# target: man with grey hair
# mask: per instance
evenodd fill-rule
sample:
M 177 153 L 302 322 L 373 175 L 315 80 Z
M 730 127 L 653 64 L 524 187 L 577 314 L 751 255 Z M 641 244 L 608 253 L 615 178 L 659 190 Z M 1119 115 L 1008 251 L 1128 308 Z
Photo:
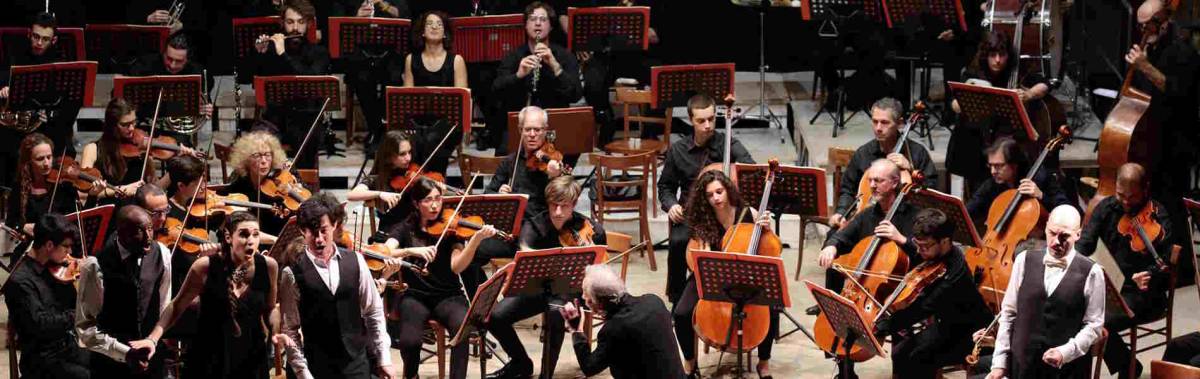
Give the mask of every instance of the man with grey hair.
M 505 157 L 501 162 L 497 171 L 486 188 L 487 193 L 515 193 L 528 195 L 529 199 L 526 209 L 526 216 L 534 215 L 546 209 L 544 190 L 551 179 L 564 174 L 563 162 L 556 160 L 549 160 L 541 150 L 546 144 L 546 134 L 549 126 L 547 111 L 534 105 L 522 109 L 518 117 L 521 136 L 520 156 L 515 152 Z M 529 170 L 524 163 L 527 159 L 534 156 L 548 161 L 546 170 Z
M 579 365 L 585 376 L 594 376 L 608 368 L 614 378 L 665 378 L 676 379 L 684 377 L 682 365 L 675 343 L 671 317 L 662 300 L 654 294 L 634 296 L 627 293 L 623 280 L 607 265 L 591 265 L 586 268 L 582 286 L 584 302 L 591 312 L 603 315 L 607 321 L 598 333 L 596 350 L 592 350 L 582 330 L 581 311 L 576 303 L 569 303 L 560 309 L 568 331 L 572 334 L 574 348 Z

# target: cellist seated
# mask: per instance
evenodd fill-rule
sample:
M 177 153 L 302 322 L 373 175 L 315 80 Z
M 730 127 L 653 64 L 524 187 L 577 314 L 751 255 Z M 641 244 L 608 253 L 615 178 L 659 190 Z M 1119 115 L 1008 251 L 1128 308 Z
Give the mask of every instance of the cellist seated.
M 1052 209 L 1060 205 L 1070 204 L 1070 200 L 1059 184 L 1056 178 L 1045 170 L 1040 170 L 1031 179 L 1025 179 L 1032 163 L 1016 141 L 1010 138 L 1001 138 L 985 150 L 989 169 L 991 173 L 991 179 L 984 182 L 975 191 L 966 204 L 969 215 L 974 222 L 977 230 L 983 230 L 992 203 L 1005 191 L 1015 188 L 1019 194 L 1038 199 L 1044 209 Z
M 971 333 L 986 325 L 992 317 L 976 287 L 963 253 L 952 241 L 955 226 L 942 211 L 934 209 L 925 209 L 917 214 L 913 222 L 911 237 L 924 263 L 912 270 L 903 285 L 914 292 L 911 299 L 896 298 L 890 309 L 894 310 L 890 316 L 884 315 L 875 324 L 875 333 L 880 336 L 893 335 L 892 370 L 896 378 L 932 378 L 939 367 L 960 362 L 973 348 Z M 921 331 L 904 338 L 896 333 L 930 317 L 934 320 Z M 915 283 L 917 274 L 924 274 L 933 279 Z

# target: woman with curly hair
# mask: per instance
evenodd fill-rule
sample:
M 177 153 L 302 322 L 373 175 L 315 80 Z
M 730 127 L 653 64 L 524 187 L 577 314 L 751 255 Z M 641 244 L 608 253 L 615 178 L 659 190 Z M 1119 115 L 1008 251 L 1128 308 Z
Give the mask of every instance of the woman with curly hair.
M 764 227 L 768 227 L 771 219 L 770 211 L 755 217 L 751 208 L 744 205 L 737 188 L 728 176 L 719 170 L 710 170 L 702 173 L 694 183 L 685 207 L 686 220 L 691 230 L 689 248 L 714 251 L 724 251 L 721 241 L 727 229 L 739 223 L 757 222 Z M 684 368 L 689 378 L 699 377 L 696 357 L 695 334 L 692 323 L 694 310 L 699 299 L 694 274 L 687 279 L 683 293 L 672 311 L 675 322 L 675 332 L 684 356 Z M 778 333 L 779 313 L 772 310 L 770 318 L 770 327 L 766 338 L 758 347 L 759 362 L 756 368 L 760 378 L 769 378 L 769 363 L 773 342 Z
M 265 328 L 276 303 L 279 266 L 274 259 L 258 253 L 260 234 L 257 221 L 251 212 L 238 211 L 227 217 L 221 231 L 222 253 L 200 258 L 192 265 L 178 294 L 162 312 L 157 324 L 145 340 L 131 342 L 131 346 L 155 346 L 166 331 L 170 329 L 189 304 L 199 297 L 200 301 L 199 328 L 208 332 L 197 335 L 184 357 L 184 376 L 200 378 L 267 378 L 268 332 Z
M 253 202 L 270 203 L 272 198 L 259 191 L 260 183 L 274 170 L 288 170 L 286 156 L 277 137 L 267 132 L 258 131 L 245 134 L 234 142 L 227 162 L 234 169 L 226 189 L 226 193 L 237 193 L 245 195 Z M 261 230 L 269 235 L 277 235 L 285 224 L 287 220 L 272 212 L 260 210 L 255 211 L 261 225 Z
M 16 187 L 9 194 L 5 223 L 10 227 L 32 236 L 35 223 L 46 213 L 68 214 L 78 210 L 72 202 L 76 197 L 76 193 L 71 185 L 62 182 L 57 187 L 47 181 L 50 171 L 57 168 L 54 164 L 54 149 L 52 141 L 41 133 L 31 133 L 21 141 L 18 152 L 19 156 L 16 177 Z M 18 252 L 12 258 L 14 262 L 24 252 Z

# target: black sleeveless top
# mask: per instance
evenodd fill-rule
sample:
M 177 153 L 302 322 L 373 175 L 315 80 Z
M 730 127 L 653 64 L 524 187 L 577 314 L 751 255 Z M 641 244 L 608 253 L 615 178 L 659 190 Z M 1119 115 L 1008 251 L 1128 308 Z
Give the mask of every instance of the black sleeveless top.
M 420 87 L 425 86 L 453 87 L 455 74 L 454 69 L 454 64 L 455 54 L 447 52 L 441 68 L 436 72 L 428 70 L 424 65 L 422 54 L 418 53 L 410 54 L 414 86 Z
M 270 278 L 265 258 L 261 255 L 254 255 L 255 274 L 250 284 L 237 301 L 237 315 L 231 319 L 228 285 L 232 274 L 226 274 L 227 270 L 234 270 L 227 261 L 218 255 L 210 257 L 210 265 L 202 294 L 198 329 L 205 332 L 197 334 L 188 353 L 185 377 L 206 378 L 266 378 L 268 373 L 267 344 L 266 319 L 271 308 L 266 302 L 270 288 Z M 240 335 L 234 336 L 234 319 L 240 329 Z

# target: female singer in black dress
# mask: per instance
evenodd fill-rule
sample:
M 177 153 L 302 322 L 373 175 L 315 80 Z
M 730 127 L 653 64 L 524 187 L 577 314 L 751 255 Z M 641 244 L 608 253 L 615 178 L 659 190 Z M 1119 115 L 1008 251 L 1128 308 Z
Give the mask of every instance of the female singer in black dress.
M 198 259 L 190 268 L 181 290 L 163 311 L 158 323 L 145 340 L 131 342 L 133 346 L 143 345 L 156 346 L 158 341 L 196 297 L 200 296 L 199 330 L 204 331 L 196 336 L 184 357 L 184 377 L 201 378 L 266 378 L 268 369 L 268 332 L 265 327 L 276 302 L 276 286 L 279 269 L 276 260 L 258 253 L 260 231 L 257 220 L 250 212 L 238 211 L 227 217 L 222 229 L 223 249 L 222 253 Z
M 685 208 L 685 214 L 691 230 L 690 246 L 697 246 L 702 250 L 722 251 L 721 241 L 727 229 L 738 223 L 752 222 L 756 219 L 751 208 L 745 206 L 737 189 L 728 176 L 719 170 L 709 170 L 702 173 L 694 183 Z M 693 272 L 687 280 L 680 300 L 676 303 L 672 312 L 675 320 L 675 330 L 684 358 L 684 369 L 689 378 L 699 377 L 698 372 L 695 341 L 695 331 L 693 327 L 693 313 L 699 299 Z M 778 335 L 779 313 L 773 310 L 770 315 L 770 324 L 766 338 L 758 347 L 759 362 L 756 368 L 760 378 L 769 378 L 769 363 L 774 339 Z M 769 223 L 770 219 L 769 211 L 757 218 L 760 223 Z
M 406 58 L 404 64 L 404 87 L 450 87 L 467 88 L 467 70 L 464 58 L 451 52 L 452 48 L 450 36 L 448 32 L 449 16 L 442 11 L 431 11 L 424 14 L 414 22 L 412 41 L 414 53 L 410 53 Z M 423 149 L 417 155 L 424 156 L 435 155 L 426 167 L 427 171 L 445 173 L 453 147 L 461 141 L 462 137 L 461 133 L 462 125 L 448 125 L 442 124 L 425 132 L 420 132 L 416 137 L 417 145 Z M 450 126 L 457 129 L 436 152 L 432 150 L 442 139 Z
M 469 303 L 459 275 L 470 264 L 481 241 L 496 234 L 495 228 L 487 224 L 466 241 L 459 240 L 452 232 L 443 236 L 429 233 L 428 227 L 442 219 L 443 207 L 441 187 L 437 183 L 422 177 L 413 184 L 408 192 L 411 196 L 405 204 L 414 208 L 406 221 L 396 226 L 389 235 L 400 242 L 400 247 L 405 248 L 407 259 L 419 263 L 424 262 L 429 275 L 424 277 L 409 270 L 402 271 L 403 279 L 409 288 L 401 296 L 390 299 L 389 314 L 394 314 L 397 307 L 399 316 L 398 336 L 393 337 L 398 343 L 404 365 L 403 378 L 415 378 L 420 361 L 419 356 L 427 320 L 434 319 L 451 331 L 457 331 L 464 320 Z M 469 351 L 467 344 L 460 344 L 451 349 L 450 379 L 464 379 L 466 375 Z M 457 204 L 447 204 L 452 207 Z

